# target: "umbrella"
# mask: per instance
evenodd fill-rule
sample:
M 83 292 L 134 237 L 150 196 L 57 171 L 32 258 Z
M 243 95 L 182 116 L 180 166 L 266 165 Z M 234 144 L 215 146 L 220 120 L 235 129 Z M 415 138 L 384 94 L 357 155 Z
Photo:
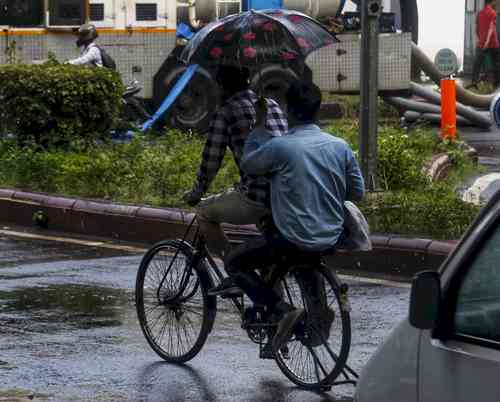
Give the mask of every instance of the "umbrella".
M 304 60 L 308 54 L 322 47 L 338 42 L 334 34 L 330 33 L 323 25 L 306 15 L 296 11 L 275 9 L 257 11 L 253 10 L 229 16 L 210 23 L 197 32 L 187 45 L 179 58 L 187 64 L 191 63 L 204 64 L 235 64 L 241 66 L 252 67 L 264 62 L 278 62 L 298 60 Z

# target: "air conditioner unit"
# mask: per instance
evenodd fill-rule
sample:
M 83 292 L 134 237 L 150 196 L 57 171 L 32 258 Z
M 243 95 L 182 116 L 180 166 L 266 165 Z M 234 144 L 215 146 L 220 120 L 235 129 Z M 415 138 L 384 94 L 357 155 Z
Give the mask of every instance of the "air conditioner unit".
M 161 27 L 167 26 L 168 17 L 167 12 L 167 0 L 134 0 L 132 12 L 130 14 L 130 20 L 128 21 L 128 25 L 134 27 L 134 26 L 141 27 Z
M 116 23 L 115 2 L 114 0 L 89 0 L 89 13 L 88 18 L 89 22 L 99 28 L 104 28 L 115 27 Z
M 49 27 L 77 27 L 84 23 L 86 18 L 86 0 L 49 0 L 48 16 L 47 21 Z

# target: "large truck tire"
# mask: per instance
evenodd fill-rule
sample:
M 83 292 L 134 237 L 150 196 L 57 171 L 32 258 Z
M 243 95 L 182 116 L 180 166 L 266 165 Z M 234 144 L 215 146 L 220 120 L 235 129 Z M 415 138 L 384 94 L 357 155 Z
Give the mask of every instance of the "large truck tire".
M 251 87 L 259 96 L 261 93 L 267 98 L 274 99 L 282 108 L 286 105 L 285 96 L 287 91 L 291 84 L 299 79 L 299 77 L 291 68 L 283 67 L 279 65 L 268 65 L 261 68 L 260 72 L 256 71 L 251 78 Z
M 186 87 L 179 96 L 164 118 L 166 125 L 185 131 L 194 131 L 199 133 L 203 133 L 207 131 L 212 118 L 219 105 L 220 99 L 220 91 L 217 84 L 208 71 L 200 67 Z M 155 102 L 159 105 L 164 98 L 170 91 L 187 67 L 183 65 L 177 65 L 165 74 L 162 78 L 158 80 L 160 88 L 156 88 Z

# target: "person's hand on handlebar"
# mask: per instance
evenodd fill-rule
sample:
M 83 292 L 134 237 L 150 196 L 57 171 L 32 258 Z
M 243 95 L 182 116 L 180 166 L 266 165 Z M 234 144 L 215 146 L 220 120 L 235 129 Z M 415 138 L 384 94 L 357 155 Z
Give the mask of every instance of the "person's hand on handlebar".
M 185 203 L 192 207 L 196 205 L 200 202 L 201 198 L 201 195 L 196 191 L 192 189 L 184 193 L 182 198 Z

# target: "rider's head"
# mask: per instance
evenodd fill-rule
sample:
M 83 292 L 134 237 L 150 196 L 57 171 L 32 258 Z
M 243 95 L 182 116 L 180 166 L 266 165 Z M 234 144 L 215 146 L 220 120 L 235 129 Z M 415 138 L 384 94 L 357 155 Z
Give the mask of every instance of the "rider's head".
M 321 92 L 315 84 L 307 82 L 295 81 L 289 88 L 286 95 L 287 108 L 289 120 L 296 124 L 306 124 L 315 122 L 321 105 L 322 97 Z
M 78 30 L 78 38 L 76 43 L 78 47 L 85 46 L 87 46 L 95 40 L 98 36 L 98 34 L 95 26 L 91 24 L 83 24 Z
M 244 67 L 239 67 L 231 65 L 222 65 L 218 67 L 216 75 L 216 79 L 219 84 L 227 96 L 231 96 L 241 91 L 245 90 L 249 88 L 249 70 Z

